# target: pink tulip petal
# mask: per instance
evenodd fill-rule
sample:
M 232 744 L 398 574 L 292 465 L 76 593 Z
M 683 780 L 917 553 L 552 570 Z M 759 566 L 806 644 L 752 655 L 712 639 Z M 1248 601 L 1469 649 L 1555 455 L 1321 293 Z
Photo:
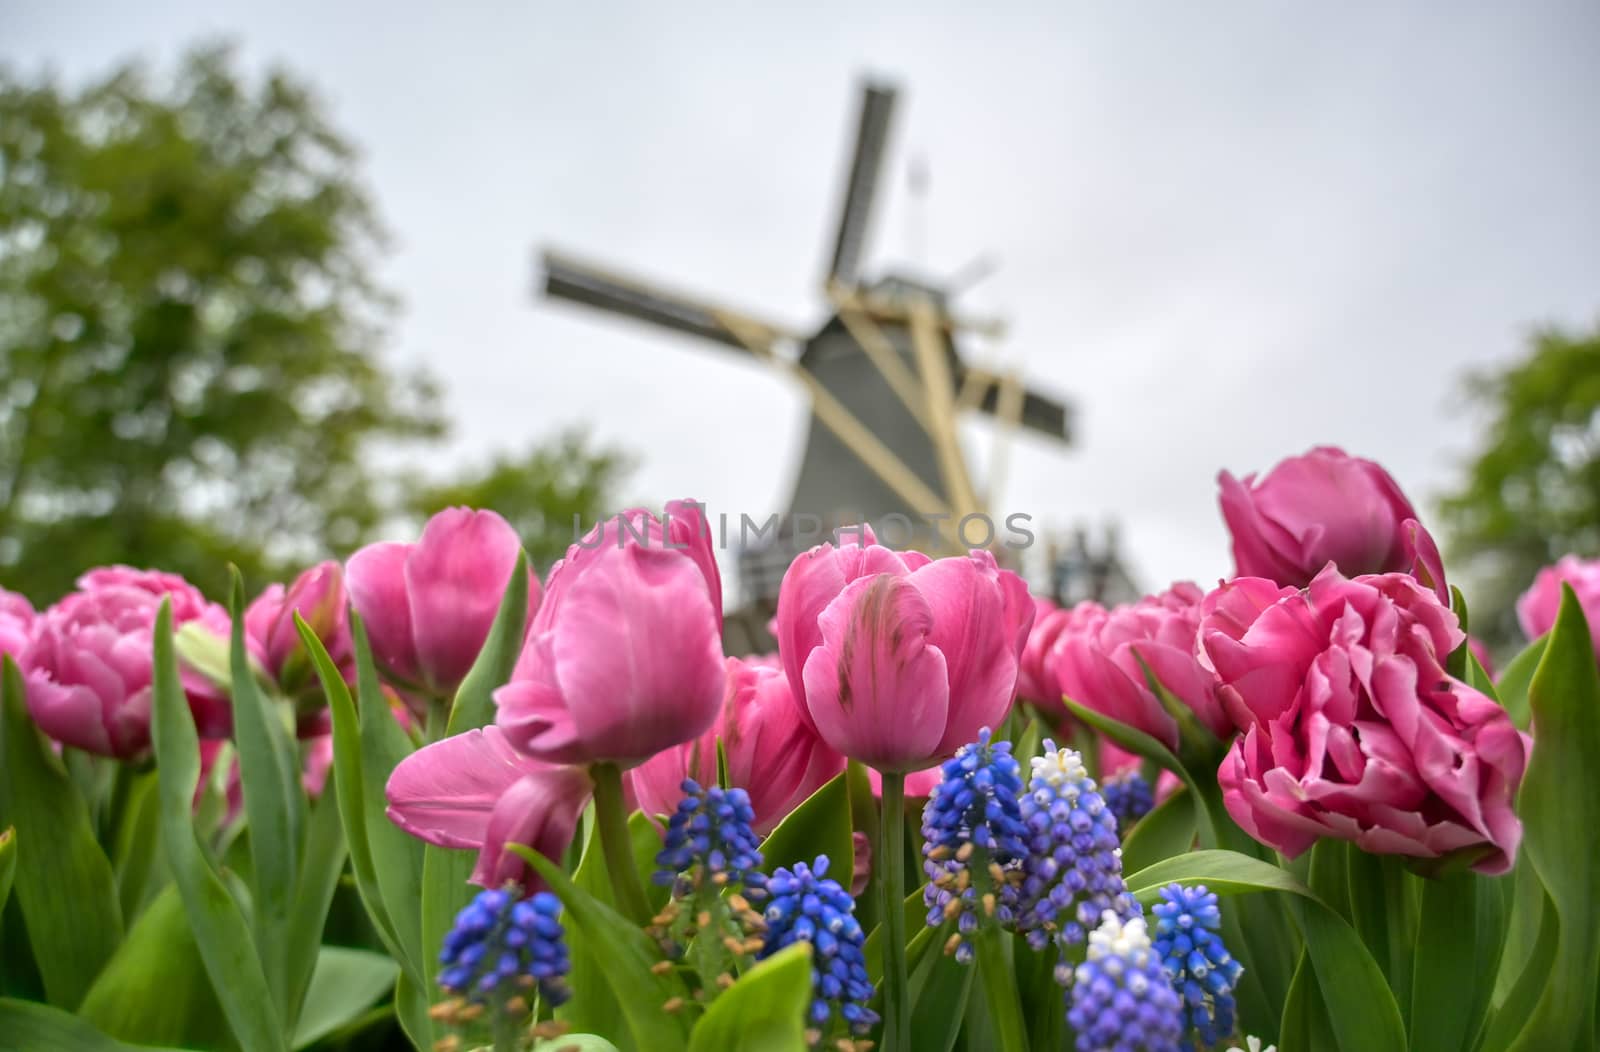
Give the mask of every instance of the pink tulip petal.
M 404 564 L 404 578 L 416 651 L 425 681 L 439 693 L 452 692 L 471 668 L 488 634 L 522 547 L 514 530 L 495 512 L 452 507 L 432 516 Z
M 364 547 L 349 558 L 346 568 L 346 583 L 351 603 L 363 621 L 376 662 L 388 674 L 408 684 L 419 683 L 421 676 L 408 599 L 405 569 L 411 546 L 399 543 L 385 542 Z
M 515 750 L 498 727 L 491 726 L 480 730 L 472 730 L 428 745 L 402 760 L 391 774 L 386 787 L 388 818 L 408 834 L 440 846 L 454 848 L 476 848 L 484 843 L 491 815 L 501 797 L 519 780 L 548 766 Z

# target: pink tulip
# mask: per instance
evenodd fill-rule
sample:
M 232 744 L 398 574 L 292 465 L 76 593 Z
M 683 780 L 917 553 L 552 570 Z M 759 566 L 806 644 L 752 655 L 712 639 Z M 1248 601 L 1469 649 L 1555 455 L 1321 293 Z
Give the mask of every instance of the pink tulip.
M 1365 851 L 1430 859 L 1463 852 L 1482 873 L 1503 873 L 1512 865 L 1522 830 L 1511 804 L 1524 771 L 1529 745 L 1498 704 L 1444 672 L 1443 660 L 1464 638 L 1453 613 L 1409 575 L 1393 573 L 1347 579 L 1330 566 L 1303 591 L 1277 590 L 1269 581 L 1231 582 L 1201 622 L 1201 642 L 1221 680 L 1219 692 L 1246 729 L 1217 772 L 1229 813 L 1252 836 L 1293 858 L 1323 836 L 1353 841 Z
M 725 698 L 718 721 L 702 737 L 665 750 L 628 773 L 640 806 L 649 814 L 671 814 L 682 797 L 681 783 L 686 776 L 708 786 L 717 780 L 717 741 L 720 737 L 726 758 L 730 784 L 747 790 L 755 816 L 754 829 L 762 836 L 844 768 L 844 758 L 826 745 L 801 719 L 782 669 L 762 661 L 727 658 Z
M 494 511 L 450 508 L 433 515 L 416 544 L 387 542 L 370 545 L 353 554 L 346 565 L 345 583 L 352 604 L 364 622 L 379 671 L 399 688 L 443 699 L 452 696 L 478 656 L 490 630 L 522 547 L 516 532 Z M 529 615 L 538 607 L 540 593 L 537 580 L 530 580 Z
M 928 556 L 916 551 L 900 552 L 878 545 L 871 527 L 863 525 L 838 532 L 839 545 L 822 544 L 795 558 L 787 570 L 780 587 L 776 614 L 771 627 L 794 698 L 803 699 L 806 695 L 803 679 L 804 662 L 823 641 L 818 617 L 852 580 L 881 573 L 902 576 L 931 562 Z M 814 727 L 808 707 L 801 705 L 801 718 Z
M 1304 586 L 1330 561 L 1349 575 L 1410 569 L 1403 524 L 1418 517 L 1394 479 L 1375 462 L 1347 455 L 1336 447 L 1317 447 L 1304 455 L 1284 460 L 1259 480 L 1253 473 L 1240 481 L 1225 470 L 1219 474 L 1221 508 L 1232 536 L 1238 576 L 1267 578 L 1283 585 Z
M 1556 621 L 1561 599 L 1563 581 L 1571 586 L 1586 617 L 1596 653 L 1600 657 L 1600 559 L 1584 560 L 1569 554 L 1553 565 L 1540 571 L 1530 588 L 1517 600 L 1516 611 L 1524 634 L 1531 640 L 1541 637 L 1552 629 Z
M 199 742 L 200 771 L 192 801 L 192 810 L 198 813 L 207 791 L 212 785 L 217 776 L 216 772 L 217 764 L 225 758 L 229 765 L 221 783 L 225 808 L 222 825 L 232 824 L 243 811 L 242 782 L 236 751 L 230 742 L 224 739 L 204 739 Z
M 117 566 L 92 570 L 79 579 L 79 589 L 37 617 L 24 669 L 29 710 L 37 724 L 53 739 L 89 752 L 126 759 L 144 755 L 149 749 L 154 621 L 162 599 L 171 598 L 174 626 L 193 620 L 224 636 L 228 631 L 227 614 L 178 576 Z M 224 691 L 187 666 L 181 670 L 183 685 L 201 737 L 225 737 L 231 728 L 231 709 Z
M 402 760 L 389 777 L 386 790 L 388 818 L 404 831 L 429 843 L 448 848 L 479 850 L 472 881 L 484 887 L 497 887 L 512 880 L 531 890 L 543 886 L 520 857 L 507 849 L 513 843 L 531 847 L 548 858 L 559 860 L 572 840 L 580 816 L 592 792 L 592 784 L 583 769 L 551 765 L 529 757 L 512 746 L 499 728 L 492 726 L 447 738 L 425 747 Z
M 308 797 L 314 800 L 320 798 L 326 786 L 334 758 L 333 741 L 331 733 L 306 739 L 302 775 L 302 785 Z
M 510 682 L 495 692 L 499 725 L 512 745 L 545 762 L 582 765 L 608 761 L 629 768 L 668 748 L 699 737 L 713 724 L 724 700 L 724 667 L 721 647 L 720 582 L 703 517 L 693 502 L 669 503 L 665 522 L 637 509 L 603 522 L 551 569 L 545 603 L 535 617 Z
M 880 771 L 901 773 L 929 767 L 1004 718 L 1014 697 L 1020 659 L 1035 612 L 1024 583 L 1013 572 L 1001 570 L 987 551 L 933 561 L 902 557 L 876 545 L 835 548 L 826 545 L 798 558 L 785 577 L 779 596 L 780 652 L 791 678 L 797 666 L 802 670 L 805 704 L 820 735 L 831 747 Z M 840 588 L 814 613 L 830 582 Z
M 1034 596 L 1035 617 L 1021 657 L 1017 691 L 1018 697 L 1041 706 L 1047 711 L 1053 712 L 1060 709 L 1060 690 L 1053 666 L 1053 652 L 1056 642 L 1072 618 L 1072 611 L 1060 608 L 1053 600 Z
M 314 631 L 347 681 L 354 681 L 354 651 L 348 619 L 343 570 L 338 562 L 326 561 L 301 573 L 286 591 L 280 583 L 271 585 L 247 607 L 244 616 L 246 633 L 254 651 L 280 686 L 292 693 L 314 681 L 314 671 L 293 620 L 298 613 Z
M 853 856 L 851 881 L 849 890 L 852 897 L 858 899 L 866 890 L 871 874 L 872 848 L 870 839 L 862 831 L 852 831 Z
M 20 667 L 25 663 L 36 614 L 31 604 L 25 597 L 0 588 L 0 655 L 9 655 Z
M 1051 656 L 1059 692 L 1082 705 L 1144 732 L 1174 750 L 1179 746 L 1179 723 L 1149 684 L 1149 675 L 1194 715 L 1202 726 L 1221 739 L 1230 736 L 1234 727 L 1217 699 L 1214 678 L 1195 656 L 1195 639 L 1203 593 L 1193 583 L 1179 582 L 1166 592 L 1108 610 L 1090 602 L 1075 608 L 1056 641 Z

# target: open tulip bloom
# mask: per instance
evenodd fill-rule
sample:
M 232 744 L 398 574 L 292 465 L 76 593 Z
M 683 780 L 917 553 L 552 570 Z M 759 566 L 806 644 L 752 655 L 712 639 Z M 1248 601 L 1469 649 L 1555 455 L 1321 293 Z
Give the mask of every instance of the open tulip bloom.
M 238 577 L 225 608 L 176 575 L 117 566 L 88 570 L 66 597 L 0 596 L 0 1049 L 416 1049 L 854 1052 L 1214 1052 L 1226 1049 L 1514 1052 L 1595 1048 L 1600 962 L 1600 562 L 1569 555 L 1538 575 L 1516 606 L 1529 646 L 1492 673 L 1438 548 L 1393 478 L 1377 464 L 1322 446 L 1257 476 L 1222 476 L 1220 501 L 1240 574 L 1207 589 L 1186 581 L 1124 603 L 1040 600 L 988 551 L 925 553 L 884 546 L 864 524 L 793 559 L 777 595 L 774 656 L 724 654 L 721 582 L 705 511 L 690 500 L 604 518 L 539 576 L 507 523 L 493 512 L 454 507 L 432 517 L 414 543 L 379 543 L 248 593 Z

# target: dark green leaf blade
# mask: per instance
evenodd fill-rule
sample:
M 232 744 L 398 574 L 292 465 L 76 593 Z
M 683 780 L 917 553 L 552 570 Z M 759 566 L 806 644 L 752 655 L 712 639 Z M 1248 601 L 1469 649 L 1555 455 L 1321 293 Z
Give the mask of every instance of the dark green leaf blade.
M 162 810 L 162 833 L 169 866 L 180 893 L 203 961 L 234 1034 L 244 1052 L 282 1052 L 286 1047 L 284 1031 L 247 922 L 217 872 L 210 865 L 196 837 L 191 808 L 200 768 L 197 733 L 181 686 L 173 645 L 170 600 L 164 600 L 157 618 L 154 636 L 153 703 L 152 729 L 157 759 Z
M 150 1046 L 128 1044 L 101 1033 L 90 1023 L 58 1009 L 39 1003 L 0 998 L 0 1052 L 130 1052 L 182 1052 L 177 1049 L 161 1049 Z
M 1136 872 L 1165 859 L 1176 857 L 1192 851 L 1196 836 L 1196 821 L 1194 795 L 1186 788 L 1180 788 L 1132 825 L 1123 838 L 1123 867 L 1126 872 Z
M 394 984 L 398 975 L 398 965 L 386 955 L 346 947 L 324 946 L 316 956 L 312 983 L 294 1033 L 293 1049 L 303 1049 L 355 1019 L 384 995 Z
M 300 833 L 304 799 L 296 765 L 287 760 L 295 745 L 256 681 L 245 642 L 244 585 L 237 568 L 233 568 L 229 604 L 232 621 L 230 652 L 231 690 L 237 752 L 244 809 L 250 831 L 253 925 L 262 967 L 280 1016 L 289 1018 L 288 937 L 301 848 Z
M 1528 692 L 1535 741 L 1518 802 L 1524 826 L 1523 846 L 1561 919 L 1553 974 L 1561 979 L 1548 984 L 1513 1049 L 1525 1050 L 1567 1047 L 1593 1039 L 1596 1023 L 1595 991 L 1600 979 L 1600 861 L 1593 848 L 1593 835 L 1600 826 L 1600 677 L 1585 615 L 1570 585 L 1563 583 L 1560 610 Z
M 13 889 L 26 923 L 30 942 L 51 1004 L 74 1010 L 122 939 L 123 921 L 111 865 L 96 840 L 85 801 L 28 716 L 20 671 L 9 656 L 4 656 L 0 687 L 1 768 L 0 823 L 15 828 L 18 843 L 26 845 L 28 864 L 17 866 Z
M 671 998 L 686 996 L 685 988 L 675 972 L 660 977 L 650 971 L 657 958 L 656 947 L 646 935 L 611 908 L 575 886 L 559 867 L 531 849 L 513 843 L 507 847 L 525 859 L 563 902 L 565 921 L 581 929 L 605 967 L 618 1000 L 621 1019 L 635 1047 L 643 1052 L 675 1052 L 686 1047 L 682 1019 L 661 1011 L 661 1006 Z
M 779 866 L 791 867 L 798 862 L 811 864 L 818 855 L 825 855 L 829 861 L 829 874 L 848 886 L 854 858 L 849 791 L 845 773 L 841 772 L 817 790 L 778 824 L 762 843 L 763 871 L 770 874 Z

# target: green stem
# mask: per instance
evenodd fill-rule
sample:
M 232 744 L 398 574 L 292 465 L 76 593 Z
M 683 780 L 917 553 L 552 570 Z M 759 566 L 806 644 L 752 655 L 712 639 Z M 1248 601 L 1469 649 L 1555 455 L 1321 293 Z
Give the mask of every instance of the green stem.
M 620 769 L 615 764 L 599 763 L 591 766 L 590 773 L 594 783 L 595 816 L 607 870 L 619 909 L 633 922 L 643 927 L 651 920 L 651 913 L 634 860 L 623 793 Z
M 522 1045 L 520 1038 L 520 1018 L 500 1009 L 495 1014 L 493 1030 L 493 1052 L 520 1052 Z
M 883 772 L 882 777 L 883 813 L 876 861 L 882 866 L 883 879 L 880 884 L 880 922 L 884 929 L 884 1009 L 883 1052 L 908 1052 L 907 1009 L 908 972 L 906 959 L 904 845 L 905 826 L 904 807 L 904 774 Z
M 1008 946 L 997 924 L 983 920 L 972 937 L 978 972 L 1002 1052 L 1027 1052 L 1028 1039 L 1016 982 L 1007 953 Z

